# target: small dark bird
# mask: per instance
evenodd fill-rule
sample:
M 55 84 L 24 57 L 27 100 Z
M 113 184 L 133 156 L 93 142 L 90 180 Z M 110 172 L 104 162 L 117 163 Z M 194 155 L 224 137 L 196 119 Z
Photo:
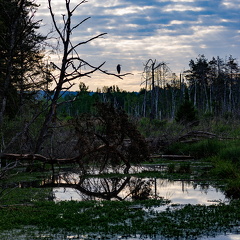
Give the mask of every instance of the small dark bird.
M 116 68 L 117 68 L 117 71 L 119 75 L 121 71 L 121 65 L 119 63 Z

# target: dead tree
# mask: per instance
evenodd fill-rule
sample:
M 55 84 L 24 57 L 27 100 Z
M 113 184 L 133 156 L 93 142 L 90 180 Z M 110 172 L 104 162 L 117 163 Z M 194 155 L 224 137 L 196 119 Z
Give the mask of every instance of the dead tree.
M 157 63 L 157 62 L 156 58 L 155 60 L 149 59 L 144 66 L 144 75 L 145 80 L 141 83 L 143 84 L 144 83 L 146 87 L 146 91 L 149 87 L 151 91 L 151 108 L 150 117 L 151 119 L 155 119 L 158 111 L 158 105 L 159 89 L 165 87 L 167 79 L 166 78 L 167 72 L 171 72 L 171 71 L 165 62 L 163 62 Z M 144 103 L 144 107 L 143 111 L 145 115 L 146 107 L 146 103 L 145 101 Z M 172 78 L 172 76 L 170 73 L 170 78 Z M 146 97 L 145 100 L 146 101 Z
M 120 78 L 131 73 L 119 74 L 117 75 L 106 71 L 101 69 L 105 62 L 104 62 L 98 66 L 94 66 L 88 62 L 81 58 L 78 52 L 78 47 L 82 46 L 96 39 L 103 37 L 107 33 L 102 33 L 92 37 L 87 40 L 73 44 L 71 37 L 74 31 L 90 18 L 89 16 L 73 26 L 72 22 L 72 17 L 76 10 L 83 4 L 87 2 L 86 0 L 83 0 L 72 8 L 71 9 L 72 3 L 70 4 L 71 0 L 65 0 L 65 12 L 62 16 L 63 28 L 58 25 L 58 19 L 55 15 L 52 7 L 51 0 L 48 0 L 48 4 L 50 13 L 54 28 L 58 36 L 59 42 L 62 48 L 61 65 L 59 66 L 53 62 L 52 64 L 55 69 L 54 73 L 51 76 L 55 85 L 53 91 L 53 95 L 50 102 L 48 111 L 45 117 L 45 119 L 41 127 L 36 144 L 35 153 L 38 153 L 45 138 L 47 136 L 48 130 L 56 119 L 56 110 L 58 106 L 58 101 L 61 96 L 61 92 L 69 90 L 74 84 L 73 81 L 77 79 L 81 79 L 84 77 L 90 77 L 94 72 L 99 71 L 105 74 L 114 76 Z

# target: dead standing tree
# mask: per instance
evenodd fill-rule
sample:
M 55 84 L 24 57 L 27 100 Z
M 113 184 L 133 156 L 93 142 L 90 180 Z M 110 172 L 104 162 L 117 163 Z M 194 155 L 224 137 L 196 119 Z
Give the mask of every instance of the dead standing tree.
M 48 133 L 49 128 L 56 118 L 56 110 L 58 106 L 58 100 L 61 96 L 61 92 L 69 90 L 74 84 L 73 81 L 77 79 L 81 79 L 83 77 L 90 77 L 90 75 L 97 71 L 101 72 L 108 75 L 112 75 L 116 77 L 121 78 L 126 75 L 131 73 L 119 74 L 117 75 L 106 71 L 101 69 L 105 62 L 96 67 L 91 64 L 80 57 L 78 53 L 77 48 L 103 36 L 107 33 L 102 33 L 88 39 L 88 40 L 80 42 L 73 44 L 71 37 L 74 31 L 81 25 L 91 17 L 87 17 L 78 23 L 74 25 L 72 23 L 72 18 L 75 11 L 83 4 L 87 2 L 86 0 L 83 0 L 74 7 L 71 7 L 71 0 L 65 0 L 65 7 L 66 12 L 62 16 L 62 20 L 63 26 L 62 28 L 57 24 L 58 20 L 55 16 L 54 12 L 52 7 L 51 0 L 48 0 L 48 4 L 53 25 L 57 33 L 60 43 L 62 47 L 62 58 L 61 65 L 57 67 L 57 64 L 53 63 L 52 64 L 55 69 L 54 73 L 50 75 L 55 83 L 55 87 L 53 90 L 53 95 L 50 102 L 49 109 L 45 117 L 44 122 L 41 127 L 36 144 L 35 153 L 38 153 Z
M 151 119 L 155 119 L 157 117 L 158 107 L 159 90 L 160 88 L 164 88 L 166 85 L 167 78 L 167 74 L 170 73 L 170 78 L 172 78 L 172 76 L 171 71 L 165 62 L 163 62 L 157 63 L 157 62 L 156 58 L 155 60 L 149 59 L 144 66 L 144 72 L 143 72 L 145 80 L 141 84 L 145 83 L 146 89 L 147 90 L 148 88 L 151 89 L 151 108 L 150 117 Z M 143 108 L 144 116 L 146 116 L 146 95 L 145 97 L 144 106 Z M 146 90 L 145 95 L 147 92 Z

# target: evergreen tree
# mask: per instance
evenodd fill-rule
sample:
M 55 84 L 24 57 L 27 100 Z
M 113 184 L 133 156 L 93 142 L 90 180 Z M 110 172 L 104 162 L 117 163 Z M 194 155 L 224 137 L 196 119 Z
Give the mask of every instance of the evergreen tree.
M 39 82 L 36 82 L 41 71 L 38 67 L 43 56 L 41 52 L 41 44 L 45 38 L 41 35 L 37 33 L 39 26 L 39 21 L 34 21 L 34 14 L 37 8 L 37 6 L 33 0 L 8 0 L 10 1 L 0 0 L 0 29 L 1 33 L 0 42 L 0 53 L 1 57 L 0 68 L 0 126 L 3 122 L 3 119 L 6 114 L 10 116 L 14 115 L 23 103 L 23 100 L 26 96 L 27 91 L 32 90 L 39 86 Z
M 197 112 L 193 104 L 189 99 L 188 90 L 186 90 L 185 93 L 185 97 L 184 102 L 180 105 L 178 110 L 176 114 L 175 120 L 180 123 L 183 124 L 196 123 L 198 120 L 197 116 Z
M 209 96 L 209 76 L 210 68 L 207 60 L 204 55 L 199 55 L 199 58 L 196 59 L 196 61 L 192 60 L 190 60 L 189 67 L 190 65 L 190 70 L 188 75 L 186 76 L 188 80 L 190 85 L 190 89 L 192 90 L 192 94 L 194 106 L 196 107 L 203 112 L 209 111 L 210 109 Z

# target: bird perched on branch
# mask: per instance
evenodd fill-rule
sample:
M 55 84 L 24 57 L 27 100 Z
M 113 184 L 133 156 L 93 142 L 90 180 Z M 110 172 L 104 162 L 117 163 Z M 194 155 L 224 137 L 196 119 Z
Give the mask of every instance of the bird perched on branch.
M 116 68 L 117 68 L 117 71 L 119 75 L 121 71 L 121 65 L 119 63 Z

